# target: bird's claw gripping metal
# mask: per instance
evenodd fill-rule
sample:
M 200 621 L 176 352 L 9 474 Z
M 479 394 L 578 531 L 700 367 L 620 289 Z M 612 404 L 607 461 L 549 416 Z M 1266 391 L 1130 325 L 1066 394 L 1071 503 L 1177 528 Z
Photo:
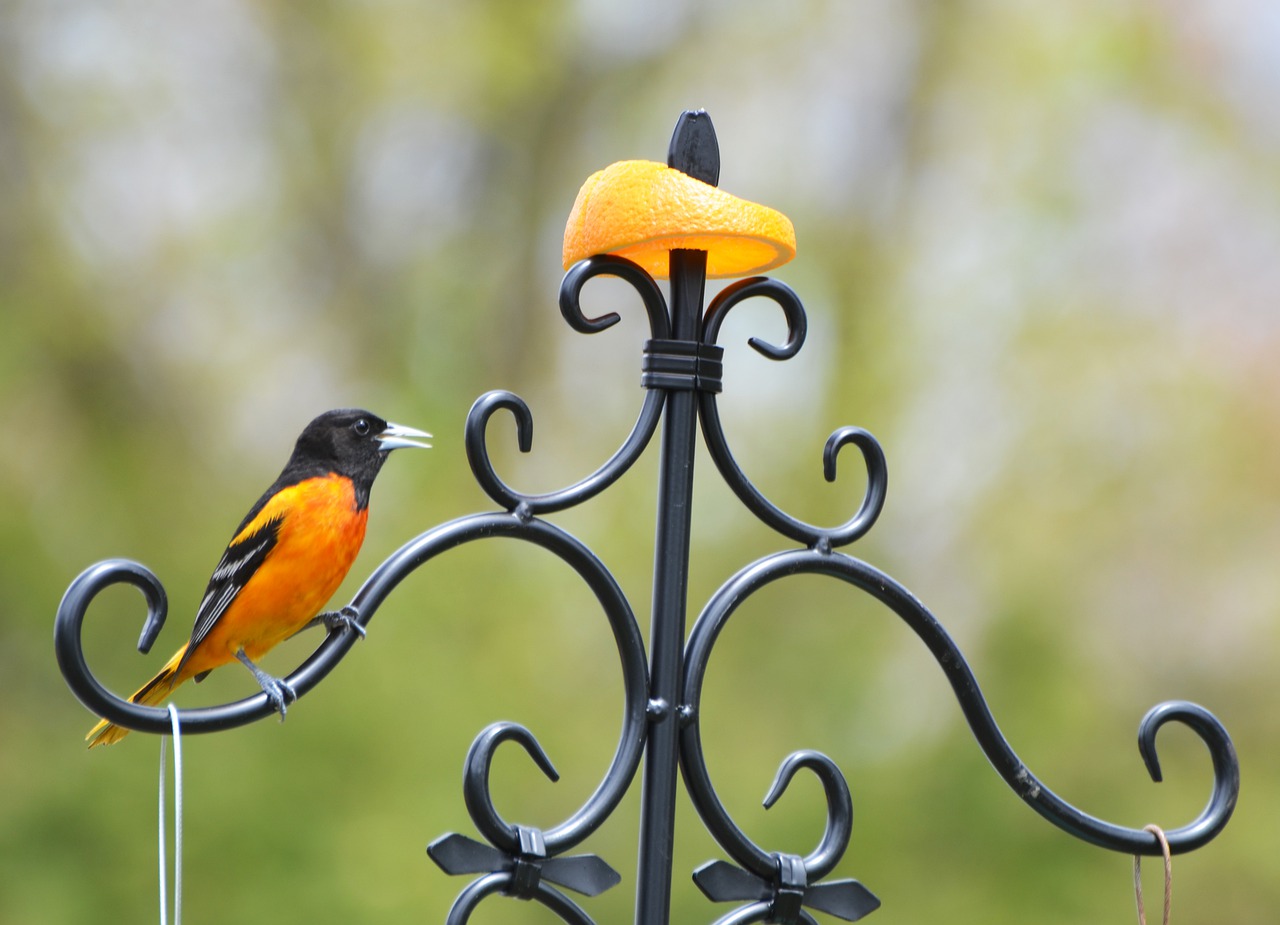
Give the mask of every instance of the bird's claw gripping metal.
M 250 660 L 242 648 L 236 654 L 236 658 L 250 670 L 274 710 L 279 713 L 281 723 L 285 719 L 288 704 L 297 700 L 299 696 L 294 687 L 286 680 L 275 677 L 265 672 Z
M 262 688 L 273 708 L 279 713 L 281 723 L 285 718 L 288 704 L 297 700 L 299 695 L 295 689 L 285 679 L 279 679 L 269 676 L 265 676 L 260 681 Z
M 347 605 L 338 611 L 327 611 L 320 614 L 313 620 L 311 625 L 323 624 L 328 632 L 332 634 L 344 630 L 352 630 L 362 639 L 368 635 L 365 627 L 359 622 L 360 612 L 351 605 Z

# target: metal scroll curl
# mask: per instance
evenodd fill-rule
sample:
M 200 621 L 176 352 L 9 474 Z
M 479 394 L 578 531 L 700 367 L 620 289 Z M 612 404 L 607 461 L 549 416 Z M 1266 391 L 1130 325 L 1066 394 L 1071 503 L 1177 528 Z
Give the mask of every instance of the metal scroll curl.
M 527 404 L 516 394 L 498 389 L 484 394 L 473 404 L 465 426 L 465 444 L 469 462 L 479 485 L 494 501 L 509 511 L 521 510 L 530 514 L 546 514 L 576 505 L 604 491 L 631 467 L 647 446 L 661 418 L 666 392 L 659 389 L 648 389 L 636 422 L 622 446 L 597 470 L 575 484 L 550 493 L 528 494 L 513 489 L 497 474 L 489 455 L 486 438 L 488 421 L 498 410 L 507 410 L 515 416 L 520 452 L 530 452 L 532 445 L 533 419 Z M 652 339 L 667 340 L 670 326 L 665 299 L 653 278 L 634 262 L 616 256 L 597 256 L 578 262 L 566 274 L 561 283 L 559 300 L 562 314 L 571 327 L 582 333 L 593 334 L 606 330 L 621 319 L 615 312 L 589 319 L 582 310 L 580 298 L 586 283 L 599 276 L 619 277 L 636 289 L 645 307 Z
M 740 570 L 712 597 L 694 625 L 687 644 L 684 683 L 686 724 L 681 731 L 681 762 L 701 816 L 714 833 L 730 832 L 720 843 L 746 870 L 756 873 L 761 867 L 761 853 L 746 847 L 725 827 L 732 825 L 710 787 L 701 746 L 698 715 L 702 685 L 712 647 L 729 618 L 748 596 L 773 581 L 796 574 L 818 574 L 840 579 L 871 595 L 899 616 L 927 646 L 950 683 L 973 734 L 997 773 L 1021 799 L 1060 829 L 1094 845 L 1129 854 L 1159 855 L 1159 841 L 1148 831 L 1119 826 L 1084 813 L 1053 793 L 1028 770 L 1002 735 L 961 652 L 932 614 L 911 593 L 883 572 L 846 554 L 794 549 L 767 556 Z M 1155 744 L 1156 733 L 1165 723 L 1177 721 L 1189 727 L 1205 744 L 1211 756 L 1214 778 L 1210 798 L 1199 816 L 1179 828 L 1165 831 L 1173 853 L 1195 850 L 1216 836 L 1230 820 L 1239 791 L 1239 768 L 1234 748 L 1224 726 L 1203 707 L 1183 701 L 1170 701 L 1154 707 L 1139 726 L 1139 750 L 1154 781 L 1162 779 Z
M 518 741 L 553 780 L 556 772 L 532 733 L 515 723 L 495 723 L 480 734 L 469 752 L 464 779 L 465 801 L 478 829 L 493 847 L 456 835 L 447 835 L 430 845 L 431 856 L 449 873 L 486 873 L 461 894 L 448 921 L 463 922 L 481 899 L 495 891 L 537 900 L 574 925 L 590 923 L 587 915 L 551 883 L 592 896 L 618 883 L 620 876 L 595 856 L 560 856 L 589 836 L 611 814 L 625 794 L 639 766 L 647 733 L 648 670 L 642 636 L 626 597 L 603 563 L 581 542 L 562 529 L 522 513 L 488 513 L 459 518 L 422 534 L 396 551 L 369 576 L 349 604 L 364 627 L 386 598 L 407 576 L 441 553 L 475 540 L 502 537 L 526 541 L 547 550 L 573 568 L 597 598 L 612 630 L 622 669 L 624 693 L 623 723 L 615 753 L 602 781 L 572 817 L 546 831 L 507 822 L 495 809 L 488 788 L 488 771 L 497 747 L 507 741 Z M 148 651 L 166 620 L 168 599 L 158 579 L 147 568 L 127 560 L 109 560 L 89 568 L 71 584 L 59 609 L 55 627 L 55 652 L 70 688 L 91 711 L 132 729 L 160 733 L 170 731 L 168 711 L 134 705 L 109 691 L 89 670 L 80 641 L 84 617 L 93 599 L 111 584 L 128 583 L 142 590 L 148 609 L 139 648 Z M 263 693 L 231 704 L 178 711 L 183 731 L 208 732 L 240 726 L 274 713 Z M 301 695 L 321 681 L 353 645 L 355 633 L 341 632 L 330 635 L 288 679 Z
M 86 615 L 96 595 L 112 585 L 127 584 L 140 588 L 147 602 L 147 615 L 137 649 L 144 654 L 149 652 L 167 617 L 167 596 L 158 578 L 146 567 L 127 559 L 110 559 L 89 567 L 72 582 L 60 603 L 55 620 L 55 652 L 60 669 L 70 689 L 91 712 L 111 722 L 136 731 L 164 734 L 171 732 L 171 719 L 168 710 L 134 704 L 109 690 L 90 670 L 83 648 L 82 631 Z M 179 711 L 179 721 L 185 733 L 207 733 L 238 727 L 277 714 L 264 692 L 227 704 Z M 346 630 L 329 633 L 311 656 L 286 679 L 300 697 L 321 681 L 353 645 L 357 635 Z M 357 621 L 365 626 L 372 610 L 360 613 Z
M 834 431 L 825 444 L 822 457 L 824 478 L 833 483 L 837 473 L 837 457 L 843 446 L 854 445 L 860 450 L 866 470 L 867 486 L 859 510 L 842 525 L 832 528 L 814 526 L 788 514 L 768 500 L 744 473 L 731 452 L 719 415 L 715 391 L 702 391 L 700 395 L 700 416 L 703 434 L 710 454 L 725 481 L 748 509 L 775 531 L 806 545 L 828 549 L 852 543 L 871 529 L 882 510 L 887 492 L 887 464 L 882 450 L 873 435 L 859 427 L 844 427 Z M 773 360 L 782 361 L 794 357 L 803 345 L 808 327 L 803 306 L 795 292 L 779 281 L 764 277 L 755 277 L 740 281 L 723 289 L 706 310 L 702 342 L 708 346 L 715 346 L 721 325 L 730 310 L 747 299 L 759 297 L 772 300 L 783 310 L 788 326 L 788 340 L 779 347 L 752 336 L 748 342 L 756 351 Z
M 608 619 L 621 659 L 625 698 L 624 721 L 618 747 L 604 781 L 571 819 L 547 833 L 548 849 L 554 853 L 582 840 L 601 823 L 622 797 L 642 756 L 646 727 L 648 672 L 641 633 L 624 594 L 603 563 L 573 535 L 544 521 L 503 513 L 486 513 L 460 518 L 435 528 L 408 542 L 379 565 L 355 594 L 350 604 L 359 624 L 366 627 L 384 600 L 408 575 L 438 555 L 470 541 L 503 536 L 527 541 L 550 551 L 573 568 L 594 593 Z M 164 734 L 171 730 L 168 710 L 131 704 L 108 689 L 89 669 L 82 644 L 83 621 L 94 598 L 109 586 L 124 583 L 140 588 L 147 602 L 147 615 L 139 644 L 142 653 L 150 650 L 167 617 L 167 596 L 158 578 L 141 564 L 115 558 L 93 565 L 73 581 L 60 604 L 55 622 L 55 654 L 70 689 L 94 713 L 133 730 Z M 229 704 L 178 711 L 183 732 L 200 733 L 233 728 L 276 714 L 262 693 Z M 355 633 L 341 631 L 328 635 L 317 648 L 287 679 L 301 696 L 323 680 L 355 643 Z
M 427 850 L 434 861 L 449 874 L 485 874 L 465 889 L 455 902 L 448 921 L 461 923 L 484 897 L 498 892 L 540 902 L 571 923 L 590 922 L 580 908 L 551 885 L 555 884 L 591 896 L 619 883 L 619 876 L 602 860 L 592 855 L 563 856 L 589 836 L 611 814 L 625 794 L 639 765 L 647 734 L 648 670 L 642 636 L 626 597 L 603 563 L 582 543 L 564 530 L 521 512 L 470 515 L 434 529 L 401 548 L 371 575 L 352 603 L 358 608 L 376 606 L 406 575 L 437 554 L 471 540 L 504 537 L 530 542 L 547 550 L 572 567 L 594 593 L 609 622 L 620 658 L 624 691 L 624 719 L 615 753 L 602 781 L 573 816 L 546 831 L 506 821 L 495 807 L 489 789 L 489 769 L 498 746 L 511 740 L 521 745 L 548 777 L 556 779 L 555 768 L 531 732 L 516 723 L 501 722 L 485 728 L 471 746 L 464 769 L 464 795 L 468 811 L 487 845 L 452 832 L 434 841 Z
M 827 802 L 827 823 L 818 847 L 804 857 L 776 852 L 768 853 L 753 843 L 731 820 L 711 786 L 696 733 L 692 742 L 681 741 L 681 765 L 687 789 L 712 835 L 742 867 L 718 860 L 704 864 L 693 873 L 694 881 L 708 898 L 716 902 L 738 901 L 749 903 L 718 921 L 720 925 L 730 922 L 813 922 L 806 906 L 852 922 L 879 908 L 880 900 L 857 880 L 819 882 L 833 870 L 848 846 L 852 828 L 852 802 L 846 782 L 834 761 L 816 751 L 794 752 L 783 761 L 763 803 L 767 810 L 780 798 L 799 769 L 808 767 L 822 782 Z

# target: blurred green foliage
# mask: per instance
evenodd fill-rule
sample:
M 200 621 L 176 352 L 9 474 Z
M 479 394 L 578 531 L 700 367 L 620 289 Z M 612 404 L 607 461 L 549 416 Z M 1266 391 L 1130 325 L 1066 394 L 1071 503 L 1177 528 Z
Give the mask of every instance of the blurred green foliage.
M 459 437 L 470 401 L 489 388 L 513 388 L 530 401 L 537 426 L 534 453 L 521 459 L 499 418 L 491 442 L 512 483 L 541 491 L 583 476 L 618 446 L 638 408 L 639 305 L 605 281 L 587 290 L 588 308 L 619 308 L 625 322 L 598 338 L 572 334 L 555 311 L 561 229 L 579 183 L 611 160 L 661 157 L 680 109 L 706 106 L 719 129 L 723 188 L 787 212 L 799 231 L 799 257 L 780 271 L 809 309 L 811 340 L 795 361 L 772 365 L 744 348 L 747 336 L 780 337 L 777 312 L 745 305 L 728 321 L 724 418 L 740 460 L 768 495 L 803 518 L 835 524 L 858 502 L 856 465 L 826 486 L 818 468 L 825 435 L 846 422 L 871 428 L 889 455 L 891 494 L 880 524 L 852 551 L 894 575 L 931 606 L 967 655 L 1007 736 L 1030 767 L 1066 800 L 1119 824 L 1180 826 L 1200 809 L 1211 777 L 1202 747 L 1185 729 L 1161 734 L 1166 783 L 1147 782 L 1132 741 L 1141 713 L 1164 698 L 1196 699 L 1223 719 L 1239 747 L 1245 785 L 1236 818 L 1215 843 L 1174 863 L 1177 914 L 1186 921 L 1265 922 L 1280 904 L 1271 822 L 1280 807 L 1276 667 L 1280 598 L 1280 260 L 1280 22 L 1269 4 L 805 2 L 781 9 L 765 3 L 219 3 L 107 5 L 16 0 L 0 9 L 0 507 L 0 922 L 142 921 L 155 913 L 155 739 L 86 754 L 80 737 L 92 722 L 59 678 L 49 641 L 54 609 L 71 577 L 99 558 L 127 555 L 153 567 L 171 593 L 173 624 L 146 660 L 131 650 L 143 613 L 133 591 L 104 594 L 86 633 L 96 671 L 127 691 L 175 648 L 227 532 L 280 467 L 300 426 L 321 409 L 356 403 L 438 435 L 431 455 L 394 458 L 376 488 L 369 539 L 342 598 L 390 551 L 428 526 L 490 506 L 469 477 Z M 588 593 L 546 554 L 518 543 L 472 544 L 420 570 L 379 611 L 368 638 L 288 720 L 186 741 L 186 921 L 390 922 L 441 918 L 463 883 L 439 874 L 421 849 L 444 831 L 471 832 L 457 784 L 470 738 L 499 717 L 529 725 L 564 776 L 552 786 L 513 748 L 493 769 L 499 806 L 510 818 L 550 826 L 579 806 L 609 762 L 621 701 L 611 638 Z M 837 583 L 798 579 L 768 588 L 740 610 L 715 651 L 705 693 L 706 749 L 718 790 L 746 830 L 770 849 L 806 852 L 821 833 L 821 792 L 805 775 L 769 813 L 758 802 L 788 751 L 819 747 L 843 766 L 855 798 L 854 842 L 835 876 L 857 876 L 885 901 L 875 922 L 1129 921 L 1129 860 L 1070 840 L 1030 811 L 989 770 L 928 653 L 886 612 Z M 556 518 L 609 562 L 647 629 L 656 448 L 606 496 Z M 737 504 L 704 458 L 698 476 L 690 615 L 733 570 L 780 545 Z M 637 794 L 585 845 L 623 873 L 622 886 L 585 905 L 598 922 L 627 921 L 633 905 Z M 687 872 L 720 853 L 683 800 L 676 843 L 674 921 L 715 919 Z M 251 679 L 231 668 L 179 697 L 180 704 L 220 702 L 253 692 Z M 551 921 L 540 907 L 491 899 L 479 921 Z M 284 674 L 320 640 L 303 638 L 267 660 Z

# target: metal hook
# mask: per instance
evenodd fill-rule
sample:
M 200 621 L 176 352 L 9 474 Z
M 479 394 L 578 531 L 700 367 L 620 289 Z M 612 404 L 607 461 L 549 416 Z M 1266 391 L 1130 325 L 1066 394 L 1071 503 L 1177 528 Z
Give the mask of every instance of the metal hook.
M 614 311 L 596 318 L 587 318 L 582 310 L 580 300 L 582 289 L 588 281 L 598 276 L 613 276 L 622 279 L 633 287 L 641 297 L 646 310 L 652 339 L 664 339 L 669 336 L 670 324 L 667 306 L 661 290 L 651 275 L 636 263 L 616 255 L 598 255 L 579 261 L 568 270 L 561 284 L 559 300 L 562 315 L 570 326 L 581 333 L 594 334 L 605 330 L 617 323 L 621 317 Z
M 506 741 L 514 741 L 521 745 L 548 779 L 554 782 L 559 780 L 559 775 L 540 744 L 526 727 L 514 722 L 498 722 L 490 725 L 476 738 L 469 750 L 464 766 L 464 802 L 472 819 L 480 833 L 491 843 L 509 854 L 519 852 L 520 844 L 517 826 L 504 821 L 494 806 L 489 791 L 490 771 L 494 754 L 498 746 Z
M 798 295 L 786 284 L 768 277 L 754 277 L 741 280 L 726 287 L 712 300 L 705 313 L 703 343 L 716 344 L 721 326 L 730 309 L 746 299 L 757 297 L 770 298 L 782 308 L 788 327 L 788 339 L 781 348 L 754 336 L 748 339 L 749 345 L 762 355 L 770 359 L 780 361 L 794 357 L 804 344 L 807 331 L 807 316 Z
M 797 772 L 802 768 L 810 770 L 818 777 L 823 787 L 827 803 L 827 817 L 826 828 L 818 847 L 803 859 L 804 868 L 809 882 L 817 881 L 831 873 L 847 849 L 851 835 L 853 810 L 851 796 L 843 775 L 832 760 L 820 752 L 805 750 L 790 754 L 782 763 L 763 803 L 766 809 L 771 808 L 785 791 Z
M 866 470 L 867 485 L 861 505 L 853 517 L 845 524 L 827 533 L 826 538 L 832 546 L 841 546 L 851 543 L 865 535 L 875 523 L 883 508 L 887 495 L 887 464 L 884 453 L 877 440 L 870 432 L 858 427 L 846 426 L 835 431 L 828 439 L 823 452 L 823 466 L 824 478 L 829 482 L 835 482 L 837 472 L 836 461 L 841 447 L 854 444 L 861 452 Z
M 149 652 L 165 622 L 168 610 L 167 594 L 156 576 L 144 566 L 126 559 L 110 559 L 98 563 L 85 570 L 71 583 L 60 602 L 55 621 L 55 654 L 62 673 L 73 693 L 93 713 L 130 728 L 162 733 L 168 729 L 168 715 L 164 710 L 137 706 L 109 691 L 89 669 L 83 649 L 82 633 L 84 618 L 93 599 L 104 589 L 115 584 L 129 584 L 142 591 L 147 605 L 147 614 L 138 643 L 138 650 L 144 654 Z
M 522 510 L 527 517 L 550 513 L 579 504 L 603 491 L 624 474 L 640 456 L 655 432 L 664 405 L 665 393 L 659 390 L 647 391 L 636 423 L 621 447 L 591 475 L 563 489 L 543 494 L 527 494 L 513 489 L 497 474 L 489 454 L 486 438 L 488 421 L 499 410 L 509 410 L 516 418 L 518 446 L 522 454 L 532 450 L 533 417 L 527 404 L 516 394 L 503 390 L 494 390 L 479 397 L 469 412 L 465 426 L 464 445 L 474 477 L 486 494 L 508 511 Z

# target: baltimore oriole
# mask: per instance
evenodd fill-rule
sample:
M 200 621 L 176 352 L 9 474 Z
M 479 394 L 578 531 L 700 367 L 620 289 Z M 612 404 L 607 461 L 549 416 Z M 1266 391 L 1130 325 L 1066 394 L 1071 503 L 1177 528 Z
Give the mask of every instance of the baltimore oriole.
M 412 438 L 429 438 L 431 434 L 390 423 L 364 410 L 342 409 L 325 412 L 306 426 L 282 472 L 243 519 L 214 570 L 196 616 L 190 639 L 130 701 L 142 705 L 157 705 L 189 677 L 201 680 L 213 669 L 237 659 L 249 669 L 283 719 L 288 703 L 297 697 L 285 682 L 265 673 L 254 662 L 276 644 L 311 625 L 347 626 L 364 635 L 349 611 L 319 613 L 352 566 L 365 536 L 371 487 L 389 452 L 397 448 L 430 446 Z M 91 746 L 117 742 L 130 731 L 102 720 L 86 735 Z

